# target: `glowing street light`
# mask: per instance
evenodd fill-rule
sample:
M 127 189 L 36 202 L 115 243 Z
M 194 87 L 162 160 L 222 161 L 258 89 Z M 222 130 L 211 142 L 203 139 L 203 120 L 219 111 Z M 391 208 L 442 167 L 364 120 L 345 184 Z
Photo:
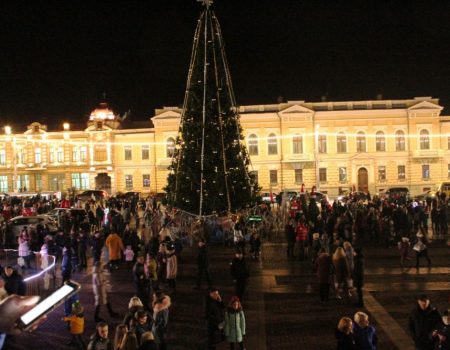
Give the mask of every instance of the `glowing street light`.
M 6 136 L 7 135 L 11 135 L 12 130 L 10 126 L 5 126 L 4 128 Z

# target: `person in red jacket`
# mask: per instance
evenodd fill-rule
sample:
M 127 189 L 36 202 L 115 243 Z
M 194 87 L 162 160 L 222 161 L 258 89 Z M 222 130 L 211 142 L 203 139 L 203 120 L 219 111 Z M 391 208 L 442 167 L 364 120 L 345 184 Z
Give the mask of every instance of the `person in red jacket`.
M 302 216 L 299 221 L 296 227 L 296 238 L 299 254 L 299 260 L 304 260 L 308 255 L 308 227 L 306 223 L 306 220 L 304 216 Z

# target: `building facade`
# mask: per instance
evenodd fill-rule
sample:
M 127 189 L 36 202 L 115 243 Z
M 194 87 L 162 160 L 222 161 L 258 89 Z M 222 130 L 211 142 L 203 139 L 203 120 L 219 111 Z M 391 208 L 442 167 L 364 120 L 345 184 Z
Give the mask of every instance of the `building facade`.
M 251 171 L 256 172 L 263 192 L 289 190 L 299 190 L 302 183 L 309 189 L 315 185 L 318 190 L 333 196 L 350 188 L 378 193 L 395 186 L 408 187 L 413 194 L 421 193 L 450 178 L 450 117 L 440 115 L 443 109 L 438 100 L 430 97 L 418 97 L 407 100 L 384 100 L 337 102 L 318 102 L 292 101 L 280 104 L 245 106 L 239 107 L 245 142 L 251 157 Z M 163 192 L 166 182 L 168 167 L 171 161 L 182 111 L 178 108 L 165 107 L 157 110 L 147 125 L 127 127 L 121 117 L 113 112 L 105 102 L 91 113 L 85 129 L 72 130 L 71 125 L 64 123 L 59 130 L 48 131 L 47 126 L 36 122 L 29 125 L 26 130 L 16 130 L 14 126 L 6 126 L 0 138 L 0 192 L 34 191 L 66 191 L 70 189 L 103 189 L 112 193 L 131 191 L 150 193 Z

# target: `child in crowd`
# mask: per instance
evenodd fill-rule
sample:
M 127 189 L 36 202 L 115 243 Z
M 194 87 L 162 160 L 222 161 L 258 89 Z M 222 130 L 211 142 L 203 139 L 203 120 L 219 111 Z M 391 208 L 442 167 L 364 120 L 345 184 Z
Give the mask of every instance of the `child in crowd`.
M 72 306 L 72 314 L 68 316 L 63 318 L 64 321 L 68 321 L 70 323 L 70 327 L 71 339 L 68 344 L 70 345 L 74 345 L 80 350 L 85 350 L 85 344 L 82 338 L 84 331 L 84 316 L 83 314 L 84 310 L 80 302 L 76 301 Z
M 134 251 L 132 249 L 131 245 L 127 245 L 125 251 L 124 250 L 125 260 L 127 265 L 127 269 L 131 271 L 133 266 L 134 255 L 135 255 Z

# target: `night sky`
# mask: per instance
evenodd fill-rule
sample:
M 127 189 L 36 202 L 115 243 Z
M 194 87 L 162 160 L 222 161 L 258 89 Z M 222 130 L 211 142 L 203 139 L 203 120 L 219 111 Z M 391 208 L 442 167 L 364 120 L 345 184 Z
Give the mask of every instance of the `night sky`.
M 324 94 L 329 101 L 373 99 L 380 93 L 387 99 L 411 98 L 415 96 L 431 96 L 440 98 L 447 115 L 450 104 L 450 1 L 359 1 L 359 6 L 350 1 L 250 0 L 216 0 L 212 6 L 221 24 L 237 102 L 241 105 L 275 103 L 279 100 L 319 101 Z M 108 103 L 119 113 L 131 110 L 133 120 L 144 120 L 154 115 L 154 108 L 182 105 L 195 27 L 203 6 L 194 0 L 96 2 L 92 1 L 27 2 L 9 1 L 0 3 L 0 121 L 5 123 L 40 121 L 51 123 L 61 121 L 84 122 L 106 91 Z

